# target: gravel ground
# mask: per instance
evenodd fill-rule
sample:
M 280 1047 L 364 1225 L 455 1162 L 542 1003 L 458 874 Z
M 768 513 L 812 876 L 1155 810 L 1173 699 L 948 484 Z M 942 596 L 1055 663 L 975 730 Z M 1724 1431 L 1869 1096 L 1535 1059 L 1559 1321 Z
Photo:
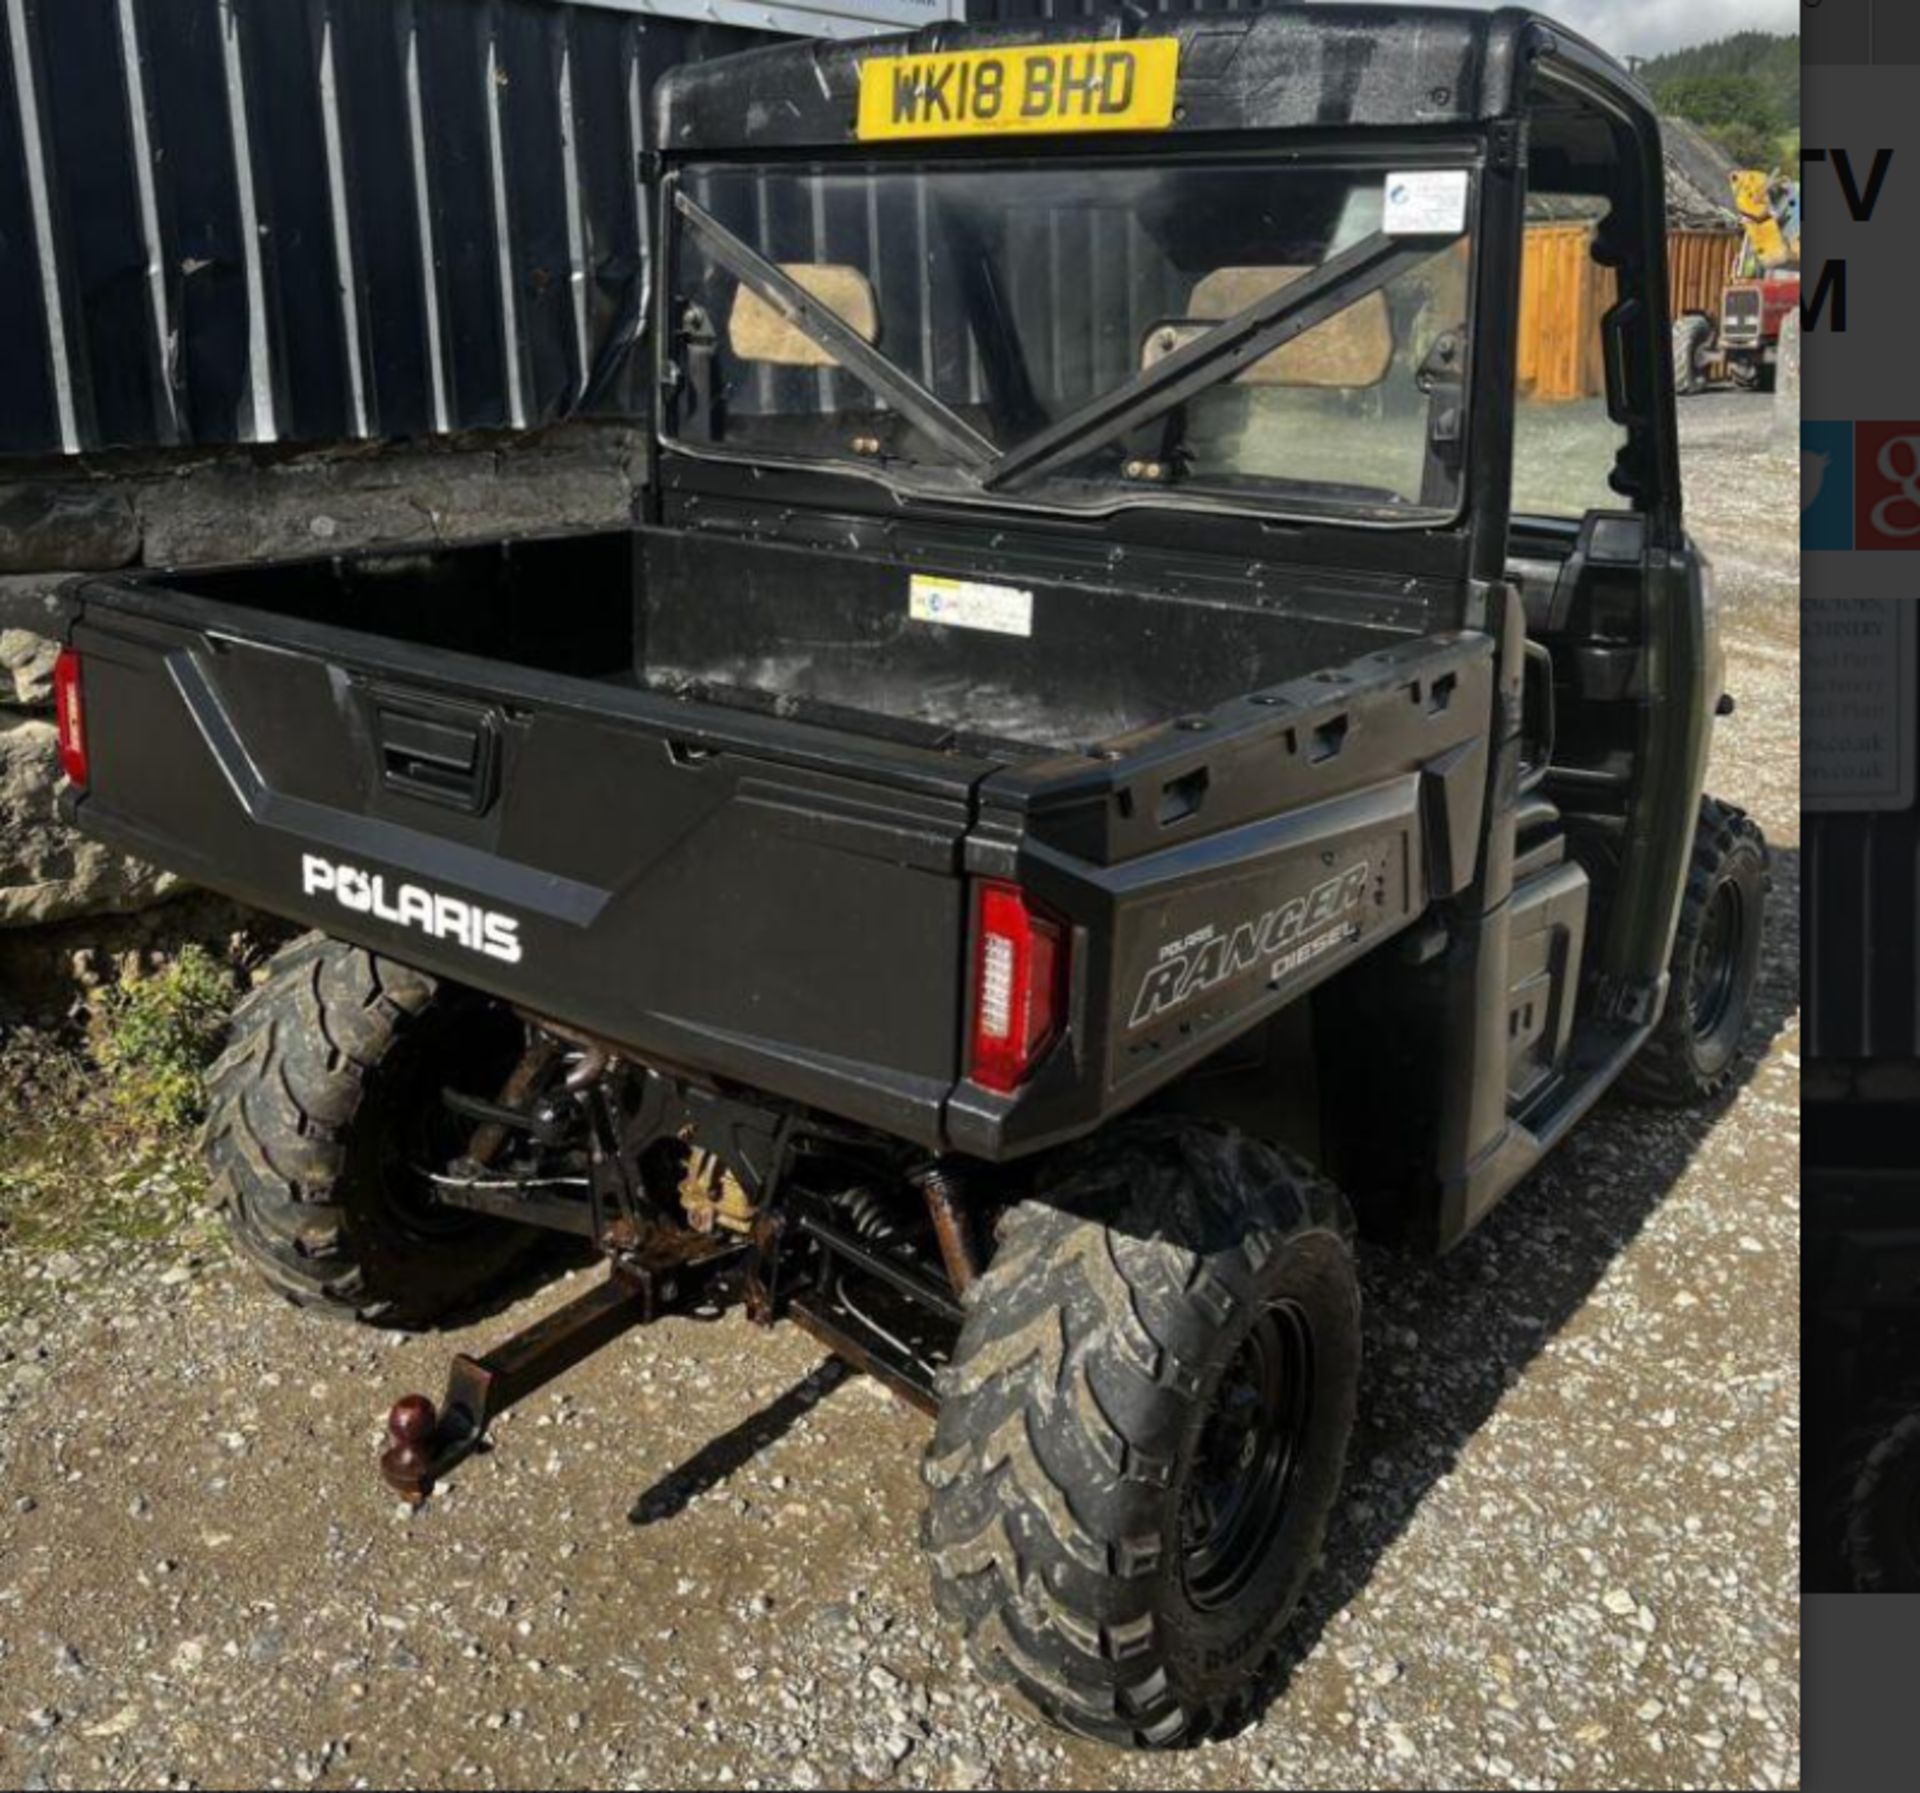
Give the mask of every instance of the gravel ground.
M 671 1320 L 604 1353 L 499 1425 L 496 1446 L 411 1517 L 376 1482 L 377 1417 L 400 1391 L 437 1388 L 450 1347 L 476 1348 L 583 1286 L 584 1270 L 449 1338 L 356 1334 L 302 1317 L 257 1290 L 200 1217 L 140 1250 L 59 1252 L 6 1270 L 0 1362 L 0 1782 L 9 1785 L 605 1785 L 1786 1787 L 1798 1778 L 1796 709 L 1793 467 L 1754 447 L 1765 400 L 1716 396 L 1686 404 L 1694 527 L 1717 553 L 1739 712 L 1719 734 L 1712 787 L 1755 811 L 1776 844 L 1776 899 L 1753 1074 L 1716 1110 L 1675 1117 L 1610 1102 L 1458 1252 L 1439 1265 L 1367 1258 L 1369 1364 L 1347 1498 L 1293 1634 L 1288 1683 L 1258 1724 L 1236 1739 L 1168 1758 L 1130 1757 L 1044 1731 L 978 1681 L 931 1610 L 916 1542 L 923 1421 L 860 1378 L 841 1378 L 798 1331 L 753 1334 L 739 1317 Z

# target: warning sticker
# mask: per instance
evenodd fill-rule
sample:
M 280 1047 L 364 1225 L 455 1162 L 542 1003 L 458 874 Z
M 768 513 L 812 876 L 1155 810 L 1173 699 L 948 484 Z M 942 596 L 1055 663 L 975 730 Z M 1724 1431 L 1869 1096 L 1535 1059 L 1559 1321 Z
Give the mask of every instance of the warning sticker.
M 1382 231 L 1390 235 L 1457 235 L 1465 229 L 1469 181 L 1466 169 L 1389 172 L 1385 182 Z
M 1915 801 L 1916 606 L 1913 601 L 1863 598 L 1802 601 L 1802 808 L 1811 812 L 1905 809 Z
M 1031 591 L 994 584 L 915 574 L 910 578 L 909 613 L 914 620 L 1020 636 L 1031 636 L 1033 599 Z

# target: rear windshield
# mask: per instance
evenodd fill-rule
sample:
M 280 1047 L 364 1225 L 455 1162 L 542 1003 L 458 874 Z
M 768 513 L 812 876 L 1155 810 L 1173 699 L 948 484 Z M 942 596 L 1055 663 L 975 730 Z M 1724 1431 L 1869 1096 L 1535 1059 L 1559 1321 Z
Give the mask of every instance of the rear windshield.
M 1148 165 L 1110 157 L 1079 163 L 689 167 L 679 179 L 666 352 L 672 363 L 668 434 L 684 449 L 850 467 L 905 489 L 1098 509 L 1169 500 L 1374 521 L 1432 523 L 1458 511 L 1470 260 L 1471 173 L 1243 159 Z M 1076 436 L 1072 421 L 1149 379 L 1158 364 L 1344 257 L 1360 270 L 1317 299 L 1313 326 L 1237 364 L 1219 366 L 1174 404 Z M 797 322 L 778 287 L 740 277 L 765 265 L 843 326 L 944 411 L 938 429 L 848 353 Z M 1066 445 L 1009 473 L 994 462 L 1065 428 Z M 1412 181 L 1416 216 L 1409 235 L 1393 209 Z

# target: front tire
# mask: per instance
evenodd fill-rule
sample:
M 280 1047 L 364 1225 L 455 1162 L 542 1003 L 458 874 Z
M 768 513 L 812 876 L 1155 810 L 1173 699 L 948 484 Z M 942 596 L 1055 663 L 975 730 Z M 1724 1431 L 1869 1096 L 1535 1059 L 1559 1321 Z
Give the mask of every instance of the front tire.
M 1682 908 L 1669 961 L 1669 987 L 1665 1007 L 1652 1035 L 1626 1071 L 1621 1087 L 1632 1098 L 1682 1107 L 1714 1099 L 1729 1086 L 1741 1055 L 1760 965 L 1770 873 L 1766 844 L 1759 828 L 1742 810 L 1711 798 L 1703 798 Z
M 209 1114 L 204 1141 L 214 1193 L 236 1245 L 271 1286 L 297 1305 L 382 1326 L 420 1326 L 477 1299 L 521 1260 L 540 1236 L 532 1229 L 433 1205 L 422 1166 L 446 1157 L 441 1088 L 497 1091 L 520 1053 L 521 1028 L 508 1011 L 475 994 L 345 943 L 311 933 L 276 955 L 265 980 L 237 1007 L 229 1046 L 209 1075 Z
M 1361 1348 L 1358 1289 L 1343 1198 L 1294 1157 L 1229 1131 L 1162 1120 L 1126 1123 L 1063 1159 L 1057 1174 L 1004 1218 L 996 1257 L 970 1290 L 956 1356 L 940 1377 L 941 1411 L 924 1472 L 931 1491 L 927 1527 L 938 1607 L 963 1625 L 982 1672 L 1015 1685 L 1045 1716 L 1078 1733 L 1136 1747 L 1181 1745 L 1234 1729 L 1250 1715 L 1277 1670 L 1279 1637 L 1316 1562 L 1337 1494 L 1355 1413 Z

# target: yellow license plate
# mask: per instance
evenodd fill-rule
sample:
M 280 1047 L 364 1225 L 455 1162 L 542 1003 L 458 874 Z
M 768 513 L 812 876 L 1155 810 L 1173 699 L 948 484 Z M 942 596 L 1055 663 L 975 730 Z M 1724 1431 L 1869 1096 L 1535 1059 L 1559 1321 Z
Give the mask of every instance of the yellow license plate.
M 941 138 L 996 134 L 1165 129 L 1173 118 L 1179 43 L 1171 38 L 1126 42 L 1075 43 L 871 59 L 861 65 L 856 135 L 860 140 Z

